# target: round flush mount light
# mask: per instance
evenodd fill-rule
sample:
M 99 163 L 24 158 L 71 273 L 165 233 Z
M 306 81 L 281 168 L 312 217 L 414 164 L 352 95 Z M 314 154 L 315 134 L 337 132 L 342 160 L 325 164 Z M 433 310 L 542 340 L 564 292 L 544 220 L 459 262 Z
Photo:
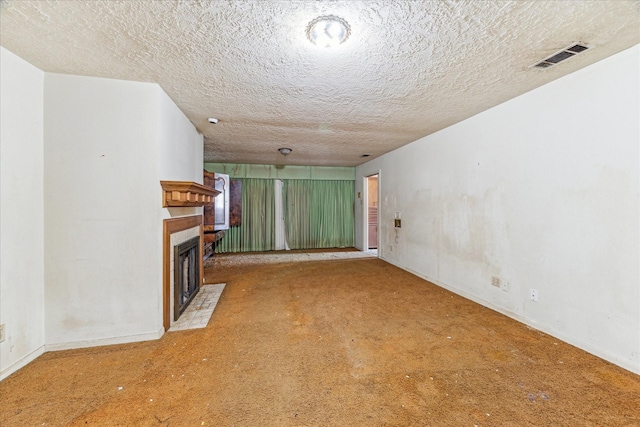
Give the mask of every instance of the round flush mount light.
M 308 39 L 314 44 L 320 47 L 335 47 L 345 42 L 350 34 L 350 27 L 346 20 L 333 15 L 326 15 L 317 17 L 309 23 L 306 30 Z
M 286 156 L 292 152 L 292 149 L 288 148 L 281 148 L 277 150 L 283 155 Z

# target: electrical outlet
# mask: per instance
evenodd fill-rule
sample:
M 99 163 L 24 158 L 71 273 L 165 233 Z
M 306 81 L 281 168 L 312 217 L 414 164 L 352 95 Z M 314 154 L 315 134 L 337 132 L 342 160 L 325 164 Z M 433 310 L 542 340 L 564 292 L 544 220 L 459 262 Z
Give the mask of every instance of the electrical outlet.
M 531 288 L 530 291 L 530 300 L 534 302 L 538 302 L 538 294 L 536 289 Z
M 394 219 L 394 227 L 397 228 L 401 228 L 401 219 Z
M 390 245 L 390 252 L 393 252 L 394 248 L 394 246 L 392 245 Z
M 509 282 L 507 281 L 503 281 L 501 284 L 501 289 L 505 292 L 509 292 L 509 287 L 510 289 Z
M 4 342 L 5 340 L 5 324 L 0 324 L 0 342 Z
M 501 282 L 499 277 L 493 276 L 492 275 L 491 281 L 491 285 L 495 287 L 501 287 Z

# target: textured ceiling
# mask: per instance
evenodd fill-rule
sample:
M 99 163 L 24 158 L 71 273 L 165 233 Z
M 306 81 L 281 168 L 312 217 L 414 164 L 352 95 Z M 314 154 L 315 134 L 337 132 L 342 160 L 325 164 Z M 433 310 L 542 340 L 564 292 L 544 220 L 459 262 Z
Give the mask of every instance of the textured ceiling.
M 640 1 L 458 1 L 454 0 L 432 1 L 256 1 L 9 1 L 2 1 L 0 12 L 0 44 L 45 71 L 158 83 L 205 137 L 205 162 L 353 166 L 390 151 L 640 42 Z M 349 21 L 352 34 L 346 43 L 334 49 L 320 49 L 306 40 L 307 22 L 324 13 L 337 15 Z M 540 70 L 528 66 L 577 40 L 594 48 L 551 68 Z M 287 158 L 276 152 L 280 146 L 294 149 Z M 216 126 L 207 122 L 208 116 L 221 120 Z

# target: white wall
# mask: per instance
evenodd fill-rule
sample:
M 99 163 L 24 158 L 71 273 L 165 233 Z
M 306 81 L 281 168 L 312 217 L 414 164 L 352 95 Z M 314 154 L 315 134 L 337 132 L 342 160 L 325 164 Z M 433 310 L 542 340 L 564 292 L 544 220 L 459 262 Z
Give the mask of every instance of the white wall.
M 158 90 L 159 111 L 158 130 L 158 151 L 159 173 L 162 180 L 188 181 L 203 183 L 203 166 L 204 162 L 203 145 L 203 136 L 196 131 L 195 127 L 164 91 Z
M 155 338 L 160 335 L 157 315 L 161 294 L 161 257 L 149 255 L 159 253 L 160 196 L 157 153 L 158 87 L 152 84 L 47 73 L 45 78 L 45 223 L 46 327 L 47 350 Z
M 47 349 L 53 349 L 155 338 L 159 336 L 158 316 L 161 261 L 157 256 L 160 203 L 157 151 L 158 86 L 151 84 L 46 73 L 45 80 L 45 218 L 46 335 Z
M 1 192 L 0 323 L 6 325 L 7 340 L 0 344 L 0 375 L 4 378 L 46 351 L 157 338 L 162 335 L 162 219 L 171 216 L 201 214 L 202 208 L 162 209 L 160 180 L 180 180 L 202 182 L 203 137 L 158 85 L 114 80 L 44 73 L 1 47 Z
M 381 257 L 396 265 L 640 374 L 640 183 L 639 160 L 640 131 L 639 82 L 640 49 L 639 45 L 365 164 L 357 168 L 356 191 L 362 191 L 363 176 L 381 171 L 380 231 Z M 358 247 L 363 247 L 364 212 L 357 202 Z M 508 292 L 490 285 L 493 275 L 509 285 Z M 403 228 L 393 229 L 394 213 L 400 212 Z M 538 291 L 539 302 L 529 301 L 530 288 Z
M 42 353 L 44 348 L 44 260 L 43 177 L 43 89 L 44 73 L 5 49 L 0 47 L 0 90 L 1 96 L 0 125 L 0 324 L 5 324 L 6 340 L 0 344 L 0 378 L 4 378 Z
M 159 110 L 158 121 L 158 148 L 157 153 L 159 165 L 159 180 L 188 181 L 203 183 L 203 169 L 204 159 L 203 136 L 197 132 L 194 126 L 163 90 L 159 90 L 158 95 Z M 163 209 L 163 218 L 193 215 L 200 215 L 204 212 L 202 207 L 194 208 L 174 208 Z
M 124 81 L 54 74 L 45 76 L 45 200 L 46 350 L 152 339 L 162 335 L 162 219 L 172 216 L 200 214 L 202 208 L 162 209 L 160 180 L 202 181 L 203 137 L 158 85 Z

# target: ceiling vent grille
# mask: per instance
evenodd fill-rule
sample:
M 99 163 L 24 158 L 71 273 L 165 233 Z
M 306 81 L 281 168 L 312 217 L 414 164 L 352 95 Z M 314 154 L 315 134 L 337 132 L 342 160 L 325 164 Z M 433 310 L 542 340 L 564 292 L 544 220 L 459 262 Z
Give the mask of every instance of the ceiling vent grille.
M 584 51 L 590 48 L 589 46 L 583 43 L 574 43 L 537 63 L 531 66 L 537 68 L 548 68 L 553 66 Z

